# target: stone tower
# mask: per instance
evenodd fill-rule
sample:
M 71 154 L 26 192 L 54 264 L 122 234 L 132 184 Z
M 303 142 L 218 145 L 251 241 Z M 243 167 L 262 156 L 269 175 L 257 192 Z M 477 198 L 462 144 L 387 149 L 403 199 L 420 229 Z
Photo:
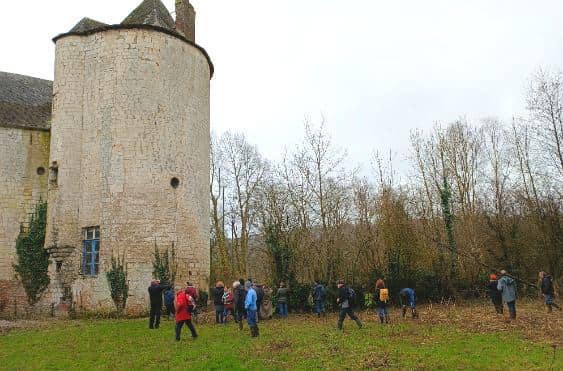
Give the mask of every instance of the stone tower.
M 160 0 L 144 0 L 121 24 L 107 25 L 84 17 L 70 32 L 55 37 L 56 53 L 49 167 L 48 214 L 46 245 L 51 254 L 49 301 L 58 304 L 74 304 L 76 308 L 97 309 L 112 307 L 106 276 L 112 257 L 124 257 L 128 273 L 129 291 L 127 310 L 132 313 L 146 309 L 148 287 L 152 276 L 154 251 L 175 248 L 178 267 L 176 283 L 179 287 L 190 279 L 207 289 L 209 276 L 209 207 L 210 79 L 213 73 L 213 66 L 207 52 L 194 41 L 195 12 L 187 0 L 176 0 L 176 22 Z

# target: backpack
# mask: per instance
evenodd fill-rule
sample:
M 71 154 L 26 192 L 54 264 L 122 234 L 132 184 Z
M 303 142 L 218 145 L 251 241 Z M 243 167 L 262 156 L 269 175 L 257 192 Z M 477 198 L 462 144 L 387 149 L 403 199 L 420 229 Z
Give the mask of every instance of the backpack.
M 347 297 L 349 306 L 352 307 L 356 304 L 356 295 L 355 291 L 351 288 L 348 287 L 347 290 Z
M 389 300 L 389 291 L 387 288 L 383 288 L 379 290 L 379 301 L 384 302 L 382 303 L 387 303 Z
M 232 300 L 231 302 L 229 292 L 225 292 L 222 297 L 222 301 L 224 305 L 228 305 L 232 304 Z

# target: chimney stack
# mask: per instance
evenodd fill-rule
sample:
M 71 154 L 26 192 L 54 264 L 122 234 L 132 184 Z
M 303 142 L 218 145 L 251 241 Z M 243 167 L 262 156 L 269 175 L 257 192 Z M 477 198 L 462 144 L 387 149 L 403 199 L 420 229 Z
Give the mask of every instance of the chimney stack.
M 196 15 L 195 10 L 188 0 L 175 0 L 176 20 L 176 31 L 185 36 L 189 40 L 195 43 L 195 17 Z

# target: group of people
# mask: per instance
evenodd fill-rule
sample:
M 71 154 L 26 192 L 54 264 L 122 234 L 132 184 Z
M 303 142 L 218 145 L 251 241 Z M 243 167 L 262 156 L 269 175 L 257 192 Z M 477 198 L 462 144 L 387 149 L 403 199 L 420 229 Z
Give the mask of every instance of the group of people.
M 490 274 L 490 278 L 487 287 L 488 294 L 498 314 L 503 314 L 504 304 L 505 302 L 509 311 L 509 315 L 511 319 L 516 319 L 516 279 L 508 274 L 505 270 L 500 270 L 500 277 L 493 273 Z M 552 312 L 553 308 L 556 308 L 561 311 L 561 308 L 554 301 L 554 288 L 552 276 L 543 271 L 539 271 L 539 287 L 540 293 L 543 297 L 548 312 Z
M 250 280 L 241 279 L 232 283 L 232 288 L 225 288 L 224 282 L 218 281 L 215 286 L 213 300 L 215 312 L 215 320 L 217 324 L 226 324 L 230 314 L 242 331 L 244 321 L 247 321 L 252 338 L 259 336 L 258 320 L 271 319 L 273 310 L 272 306 L 274 291 L 266 285 L 259 284 Z M 180 340 L 182 327 L 186 324 L 193 338 L 198 337 L 192 318 L 197 311 L 196 306 L 198 291 L 189 281 L 185 289 L 179 290 L 175 295 L 172 286 L 163 284 L 158 280 L 153 280 L 148 290 L 151 304 L 149 323 L 149 329 L 159 329 L 163 293 L 167 314 L 170 318 L 174 317 L 176 321 L 176 341 Z M 505 302 L 511 319 L 516 319 L 516 279 L 508 274 L 505 270 L 501 270 L 499 277 L 493 272 L 486 286 L 491 300 L 498 314 L 502 314 Z M 353 289 L 345 284 L 345 280 L 337 280 L 337 296 L 336 300 L 339 310 L 337 328 L 342 330 L 344 321 L 347 316 L 361 328 L 363 324 L 353 310 L 356 303 L 356 295 Z M 375 283 L 375 290 L 372 295 L 381 324 L 390 323 L 389 309 L 391 294 L 383 279 L 378 279 Z M 555 308 L 562 310 L 554 301 L 554 289 L 552 276 L 543 271 L 539 273 L 540 289 L 549 313 Z M 417 318 L 415 289 L 407 287 L 399 290 L 399 297 L 402 310 L 402 318 L 406 317 L 408 308 L 413 319 Z M 326 315 L 325 304 L 327 296 L 327 288 L 316 280 L 311 293 L 315 311 L 318 317 Z M 288 315 L 289 288 L 282 282 L 275 293 L 280 317 L 285 319 Z

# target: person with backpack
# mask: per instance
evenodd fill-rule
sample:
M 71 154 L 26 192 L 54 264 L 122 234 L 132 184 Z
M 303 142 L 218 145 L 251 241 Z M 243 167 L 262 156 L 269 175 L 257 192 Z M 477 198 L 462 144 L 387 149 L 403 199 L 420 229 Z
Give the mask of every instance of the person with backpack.
M 234 291 L 235 309 L 235 320 L 238 324 L 241 331 L 243 328 L 243 320 L 245 316 L 245 301 L 247 293 L 244 286 L 241 281 L 235 281 L 233 284 Z
M 487 293 L 491 300 L 495 308 L 497 314 L 503 314 L 503 308 L 501 292 L 498 289 L 498 280 L 497 275 L 493 273 L 494 274 L 490 274 L 490 279 L 486 286 L 487 290 Z
M 501 277 L 497 284 L 497 288 L 501 293 L 502 298 L 503 302 L 507 304 L 509 311 L 511 319 L 516 319 L 516 280 L 507 274 L 506 270 L 500 270 Z
M 234 308 L 235 306 L 234 298 L 234 294 L 231 289 L 227 289 L 223 295 L 222 300 L 224 308 L 223 319 L 223 323 L 226 324 L 227 322 L 228 317 L 229 313 L 235 318 Z
M 273 310 L 272 305 L 272 297 L 273 291 L 268 285 L 264 285 L 263 289 L 264 291 L 264 296 L 261 308 L 260 309 L 261 314 L 261 318 L 266 319 L 271 319 Z
M 560 311 L 563 309 L 554 302 L 554 289 L 552 276 L 542 270 L 539 274 L 540 282 L 540 289 L 545 301 L 547 308 L 548 313 L 551 313 L 554 307 Z
M 337 326 L 339 330 L 343 330 L 343 323 L 346 316 L 347 315 L 356 322 L 358 328 L 362 328 L 362 323 L 353 311 L 353 307 L 355 304 L 356 299 L 356 295 L 353 289 L 346 286 L 344 281 L 345 280 L 341 279 L 337 281 L 338 294 L 337 299 L 337 304 L 340 308 L 339 312 L 339 316 Z
M 175 340 L 180 341 L 181 334 L 181 330 L 184 324 L 188 327 L 191 333 L 192 338 L 196 339 L 198 336 L 194 326 L 191 320 L 192 318 L 192 314 L 196 306 L 195 301 L 187 292 L 187 290 L 182 290 L 177 294 L 176 301 L 176 315 Z
M 376 288 L 374 295 L 374 301 L 377 305 L 378 309 L 378 314 L 381 324 L 385 323 L 389 323 L 388 303 L 390 298 L 389 291 L 385 286 L 383 279 L 378 279 L 375 284 Z
M 173 289 L 170 287 L 169 289 L 164 292 L 164 301 L 167 312 L 167 315 L 169 319 L 173 319 L 175 314 L 174 305 L 175 294 Z
M 288 316 L 288 296 L 289 290 L 286 286 L 284 282 L 281 282 L 280 285 L 279 289 L 277 291 L 277 298 L 278 310 L 281 318 L 287 318 Z
M 215 286 L 214 295 L 214 304 L 216 319 L 216 323 L 218 324 L 222 324 L 223 322 L 224 305 L 222 300 L 224 292 L 224 286 L 223 282 L 219 281 L 218 281 Z
M 320 315 L 326 316 L 325 307 L 326 292 L 326 288 L 321 284 L 319 280 L 314 281 L 315 284 L 312 291 L 312 296 L 314 303 L 315 307 L 315 311 L 318 317 L 322 316 Z
M 417 316 L 416 307 L 416 303 L 415 290 L 411 288 L 402 288 L 399 293 L 400 302 L 402 307 L 402 317 L 405 318 L 406 316 L 407 306 L 409 306 L 411 310 L 411 315 L 414 320 Z

